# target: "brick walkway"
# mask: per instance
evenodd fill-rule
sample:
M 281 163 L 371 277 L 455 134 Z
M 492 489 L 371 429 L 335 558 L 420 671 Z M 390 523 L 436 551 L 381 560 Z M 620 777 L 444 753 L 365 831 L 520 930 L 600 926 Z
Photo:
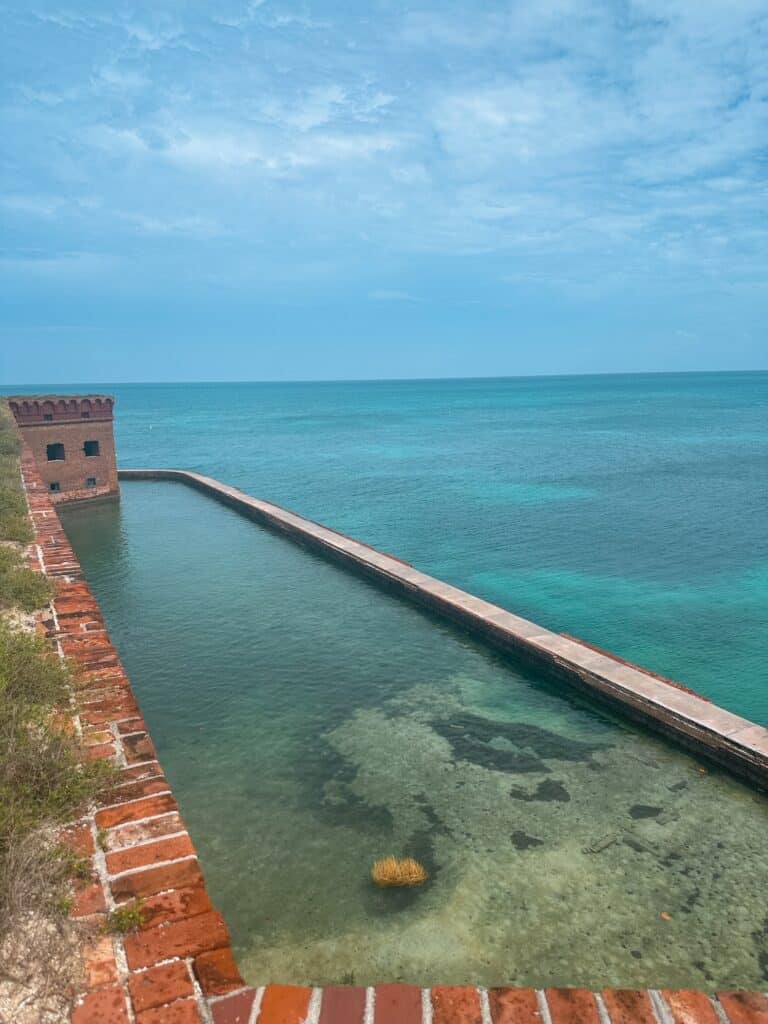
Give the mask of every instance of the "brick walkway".
M 35 530 L 34 565 L 56 581 L 57 593 L 53 610 L 43 617 L 41 627 L 62 653 L 79 665 L 75 721 L 92 758 L 113 759 L 122 778 L 110 805 L 100 807 L 65 830 L 65 840 L 91 862 L 91 879 L 79 885 L 71 915 L 89 924 L 91 937 L 84 949 L 87 984 L 72 1013 L 72 1024 L 407 1024 L 746 1024 L 768 1024 L 768 996 L 754 993 L 720 993 L 715 1000 L 697 992 L 654 992 L 611 990 L 595 993 L 584 990 L 441 987 L 426 990 L 404 985 L 384 985 L 371 988 L 333 987 L 322 989 L 275 985 L 256 989 L 245 986 L 234 961 L 227 926 L 210 901 L 193 844 L 161 768 L 129 682 L 94 599 L 42 483 L 29 451 L 22 453 L 22 471 Z M 144 900 L 145 920 L 140 930 L 120 937 L 102 934 L 107 912 L 140 896 Z

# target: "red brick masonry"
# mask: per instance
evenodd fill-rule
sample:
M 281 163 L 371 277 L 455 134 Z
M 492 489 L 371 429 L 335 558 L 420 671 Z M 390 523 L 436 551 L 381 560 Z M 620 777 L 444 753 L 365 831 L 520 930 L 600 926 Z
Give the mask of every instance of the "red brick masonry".
M 277 985 L 246 987 L 234 961 L 225 922 L 211 904 L 191 839 L 158 761 L 129 682 L 77 560 L 67 540 L 28 448 L 22 454 L 22 471 L 36 534 L 35 565 L 56 581 L 57 593 L 52 609 L 43 617 L 42 627 L 61 652 L 79 665 L 75 721 L 92 758 L 110 758 L 117 764 L 122 778 L 111 804 L 97 808 L 65 830 L 65 839 L 91 862 L 91 879 L 79 886 L 72 914 L 91 923 L 94 937 L 84 950 L 88 986 L 72 1012 L 72 1024 L 419 1024 L 759 1024 L 768 1024 L 768 996 L 756 993 L 719 993 L 716 999 L 694 991 L 653 991 L 549 989 L 442 987 L 423 989 L 406 985 L 314 988 Z M 101 934 L 107 912 L 141 896 L 147 918 L 140 930 L 120 937 Z

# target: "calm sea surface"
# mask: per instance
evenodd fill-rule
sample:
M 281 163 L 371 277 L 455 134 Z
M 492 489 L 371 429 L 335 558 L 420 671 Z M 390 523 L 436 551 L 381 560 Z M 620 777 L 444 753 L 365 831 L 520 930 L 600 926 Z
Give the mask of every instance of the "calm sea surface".
M 322 983 L 379 981 L 764 987 L 768 974 L 766 799 L 647 734 L 575 700 L 569 690 L 514 665 L 458 632 L 178 484 L 128 483 L 120 503 L 65 512 L 62 517 L 123 657 L 202 859 L 214 900 L 226 915 L 248 980 Z M 765 530 L 768 374 L 737 374 L 400 383 L 116 387 L 119 459 L 124 466 L 161 465 L 198 469 L 343 530 L 555 629 L 571 632 L 686 682 L 738 712 L 767 720 L 768 559 Z M 418 855 L 430 868 L 432 882 L 414 893 L 381 893 L 367 881 L 372 860 L 389 853 Z
M 363 383 L 108 386 L 116 395 L 118 460 L 125 467 L 168 466 L 199 470 L 384 548 L 425 570 L 555 630 L 568 632 L 683 682 L 744 716 L 768 724 L 768 372 Z

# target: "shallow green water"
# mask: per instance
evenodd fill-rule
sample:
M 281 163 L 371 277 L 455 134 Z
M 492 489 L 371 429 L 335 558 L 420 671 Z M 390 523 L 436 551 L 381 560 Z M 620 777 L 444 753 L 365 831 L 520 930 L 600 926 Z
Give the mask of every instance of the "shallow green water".
M 62 517 L 120 651 L 198 849 L 214 900 L 229 921 L 242 968 L 250 981 L 474 983 L 762 987 L 768 977 L 768 801 L 642 732 L 575 702 L 568 689 L 521 671 L 467 637 L 178 484 L 124 483 L 122 504 L 67 511 Z M 367 880 L 372 860 L 389 853 L 412 854 L 427 862 L 433 880 L 420 891 L 380 893 Z

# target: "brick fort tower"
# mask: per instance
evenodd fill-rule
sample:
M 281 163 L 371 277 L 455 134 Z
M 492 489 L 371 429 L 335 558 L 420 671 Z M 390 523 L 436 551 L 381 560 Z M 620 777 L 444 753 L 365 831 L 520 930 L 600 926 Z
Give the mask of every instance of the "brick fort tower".
M 113 415 L 114 397 L 106 395 L 85 395 L 71 396 L 45 395 L 41 396 L 9 396 L 8 402 L 24 441 L 30 447 L 53 502 L 73 502 L 120 497 L 113 430 Z

